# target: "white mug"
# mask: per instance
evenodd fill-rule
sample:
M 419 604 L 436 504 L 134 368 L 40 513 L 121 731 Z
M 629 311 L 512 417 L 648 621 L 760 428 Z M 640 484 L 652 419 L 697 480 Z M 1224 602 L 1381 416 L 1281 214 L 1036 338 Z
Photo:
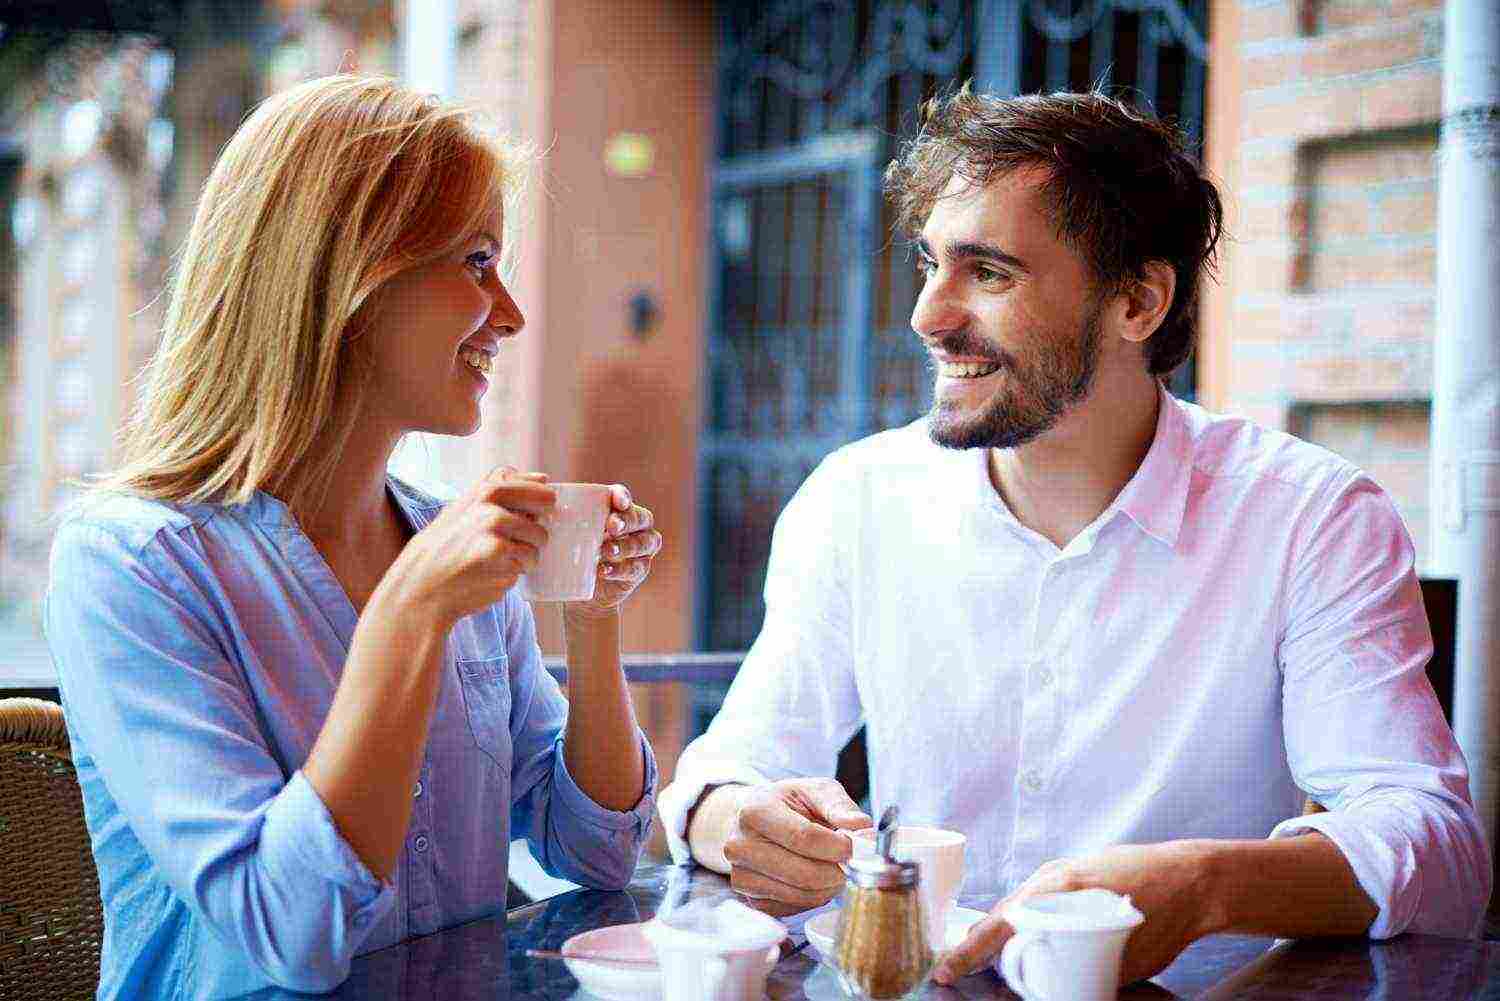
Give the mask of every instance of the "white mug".
M 656 951 L 661 975 L 663 1001 L 761 1001 L 767 977 L 780 958 L 780 943 L 787 933 L 779 922 L 736 901 L 726 901 L 713 906 L 688 906 L 672 914 L 647 922 L 641 930 Z
M 1026 1001 L 1112 1001 L 1117 997 L 1123 948 L 1132 930 L 1144 921 L 1144 915 L 1131 904 L 1130 898 L 1101 888 L 1040 895 L 1006 905 L 1001 914 L 1017 932 L 1006 943 L 1001 954 L 1001 971 L 1009 986 Z
M 959 832 L 941 828 L 899 825 L 896 830 L 894 856 L 899 861 L 914 861 L 920 864 L 919 896 L 926 921 L 928 944 L 935 954 L 945 949 L 946 922 L 964 880 L 964 860 L 967 837 Z M 852 833 L 853 850 L 856 855 L 875 855 L 874 829 Z
M 520 578 L 523 596 L 532 601 L 576 601 L 592 599 L 597 581 L 600 550 L 603 543 L 606 521 L 611 509 L 609 485 L 587 483 L 551 483 L 558 496 L 555 507 L 537 520 L 549 531 L 549 539 L 540 549 L 537 568 Z

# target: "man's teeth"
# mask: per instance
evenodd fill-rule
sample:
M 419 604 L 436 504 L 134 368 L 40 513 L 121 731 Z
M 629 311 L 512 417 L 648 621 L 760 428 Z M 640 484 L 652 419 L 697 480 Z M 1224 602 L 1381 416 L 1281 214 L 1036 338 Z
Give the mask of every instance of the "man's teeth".
M 487 374 L 491 371 L 492 361 L 489 355 L 483 352 L 471 349 L 465 349 L 460 352 L 460 357 L 466 364 L 482 373 Z
M 939 362 L 938 366 L 941 376 L 952 378 L 974 378 L 986 376 L 998 370 L 1000 366 L 996 364 Z

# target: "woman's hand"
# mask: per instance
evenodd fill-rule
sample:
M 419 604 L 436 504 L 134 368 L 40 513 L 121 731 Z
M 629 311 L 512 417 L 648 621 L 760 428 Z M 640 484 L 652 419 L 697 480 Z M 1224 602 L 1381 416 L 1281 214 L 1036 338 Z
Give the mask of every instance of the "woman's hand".
M 649 575 L 653 559 L 662 549 L 663 537 L 654 528 L 654 516 L 649 509 L 633 503 L 629 489 L 616 483 L 610 489 L 612 511 L 606 521 L 605 538 L 600 550 L 598 575 L 594 597 L 589 601 L 567 603 L 564 607 L 565 616 L 584 618 L 613 614 Z
M 461 497 L 447 505 L 433 522 L 413 537 L 379 586 L 399 589 L 398 593 L 437 613 L 448 624 L 500 600 L 523 573 L 536 568 L 539 548 L 548 540 L 548 532 L 537 519 L 556 505 L 556 491 L 546 484 L 545 473 L 519 473 L 513 467 L 499 466 Z

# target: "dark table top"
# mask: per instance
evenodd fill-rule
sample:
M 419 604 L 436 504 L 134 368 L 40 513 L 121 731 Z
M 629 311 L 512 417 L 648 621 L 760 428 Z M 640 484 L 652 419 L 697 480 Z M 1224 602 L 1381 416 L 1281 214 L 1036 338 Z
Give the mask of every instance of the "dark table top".
M 584 930 L 649 919 L 664 902 L 728 894 L 726 880 L 705 870 L 645 864 L 625 892 L 576 891 L 359 957 L 349 979 L 332 997 L 389 1001 L 552 1001 L 591 1001 L 560 962 L 528 959 L 526 949 L 558 950 L 566 939 Z M 1153 981 L 1123 988 L 1121 1001 L 1182 998 L 1275 1000 L 1314 997 L 1339 1001 L 1459 1001 L 1500 997 L 1500 944 L 1408 934 L 1386 942 L 1348 939 L 1277 942 L 1263 938 L 1220 936 L 1199 941 Z M 766 995 L 772 1000 L 844 1001 L 831 974 L 804 951 L 787 955 L 770 976 Z M 988 972 L 969 977 L 951 988 L 927 987 L 928 999 L 1016 999 L 999 978 Z M 258 1001 L 298 996 L 270 990 L 252 996 Z

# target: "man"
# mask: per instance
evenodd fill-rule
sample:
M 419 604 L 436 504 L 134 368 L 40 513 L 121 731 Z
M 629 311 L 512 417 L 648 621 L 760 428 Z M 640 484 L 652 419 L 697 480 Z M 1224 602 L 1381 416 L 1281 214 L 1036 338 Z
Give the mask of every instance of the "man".
M 1407 532 L 1386 494 L 1355 468 L 1316 446 L 1175 400 L 1162 384 L 1192 349 L 1196 289 L 1221 233 L 1220 199 L 1168 126 L 1099 94 L 993 99 L 964 90 L 927 106 L 922 132 L 887 169 L 886 185 L 926 280 L 910 323 L 938 370 L 933 410 L 922 421 L 839 449 L 812 474 L 778 520 L 767 581 L 765 625 L 715 722 L 684 754 L 660 805 L 674 854 L 728 874 L 738 892 L 783 915 L 823 903 L 837 893 L 850 830 L 871 823 L 830 778 L 838 751 L 862 722 L 867 726 L 874 806 L 900 803 L 905 821 L 955 828 L 969 835 L 965 900 L 999 904 L 934 973 L 943 984 L 993 961 L 1009 934 L 999 906 L 1032 893 L 1097 886 L 1128 894 L 1147 917 L 1126 947 L 1125 980 L 1155 975 L 1198 936 L 1226 931 L 1284 936 L 1476 932 L 1491 885 L 1490 857 L 1469 798 L 1466 767 L 1424 672 L 1432 649 Z M 1300 817 L 1304 791 L 1328 810 Z

